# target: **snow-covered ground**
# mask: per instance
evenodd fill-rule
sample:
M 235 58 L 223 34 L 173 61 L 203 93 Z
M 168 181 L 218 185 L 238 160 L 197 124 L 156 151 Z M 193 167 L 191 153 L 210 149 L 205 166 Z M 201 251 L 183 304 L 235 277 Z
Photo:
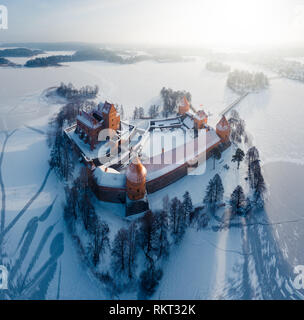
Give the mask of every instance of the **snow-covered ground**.
M 1 170 L 3 184 L 1 195 L 5 189 L 5 207 L 0 213 L 5 219 L 5 234 L 2 254 L 7 254 L 2 261 L 14 263 L 16 276 L 26 272 L 32 258 L 37 257 L 37 261 L 30 269 L 28 277 L 40 281 L 35 273 L 47 262 L 49 272 L 44 280 L 50 283 L 48 291 L 42 297 L 51 299 L 55 298 L 104 299 L 108 297 L 106 293 L 79 260 L 79 255 L 65 229 L 62 214 L 63 190 L 52 172 L 48 175 L 48 151 L 45 134 L 48 120 L 61 105 L 48 103 L 40 95 L 45 89 L 63 82 L 71 82 L 76 86 L 99 84 L 100 90 L 100 100 L 106 99 L 123 105 L 127 115 L 131 116 L 134 106 L 149 107 L 150 103 L 160 103 L 159 92 L 163 86 L 191 92 L 193 106 L 201 106 L 213 114 L 209 119 L 212 126 L 218 119 L 218 113 L 238 97 L 225 87 L 227 74 L 215 73 L 205 70 L 205 59 L 198 58 L 192 62 L 168 63 L 144 62 L 132 65 L 118 65 L 100 62 L 74 62 L 60 68 L 31 69 L 0 68 L 0 149 L 4 148 Z M 304 258 L 301 246 L 304 234 L 301 227 L 304 217 L 302 191 L 304 150 L 303 101 L 304 96 L 303 83 L 284 79 L 272 79 L 269 90 L 256 94 L 250 94 L 236 108 L 246 123 L 247 129 L 253 137 L 253 142 L 260 151 L 265 178 L 268 185 L 269 194 L 264 215 L 257 218 L 275 224 L 270 227 L 242 228 L 238 227 L 214 231 L 210 226 L 207 230 L 197 231 L 193 229 L 188 230 L 181 245 L 173 248 L 164 266 L 164 276 L 153 298 L 186 298 L 190 299 L 283 297 L 262 286 L 262 275 L 282 272 L 276 276 L 281 281 L 286 276 L 284 260 L 293 268 L 297 264 L 304 264 Z M 180 197 L 188 189 L 195 204 L 201 203 L 208 180 L 219 170 L 225 185 L 225 197 L 228 197 L 238 183 L 244 183 L 231 160 L 231 150 L 227 150 L 216 166 L 216 170 L 212 170 L 212 160 L 208 160 L 206 174 L 188 176 L 159 192 L 149 195 L 151 208 L 158 208 L 164 195 Z M 116 205 L 100 203 L 100 210 L 106 218 L 113 233 L 124 223 L 124 219 L 120 216 L 121 208 Z M 283 254 L 267 252 L 272 232 L 278 249 Z M 231 61 L 231 67 L 260 71 L 257 67 Z M 42 236 L 47 237 L 40 255 L 36 255 Z M 54 202 L 46 219 L 40 216 Z M 25 238 L 18 249 L 18 244 L 25 230 Z M 5 131 L 11 132 L 17 129 L 7 140 Z M 222 169 L 225 162 L 231 167 L 228 171 Z M 58 264 L 54 275 L 51 271 L 54 263 Z M 17 258 L 27 252 L 21 263 Z M 263 234 L 261 242 L 253 240 Z M 273 268 L 267 274 L 268 262 Z

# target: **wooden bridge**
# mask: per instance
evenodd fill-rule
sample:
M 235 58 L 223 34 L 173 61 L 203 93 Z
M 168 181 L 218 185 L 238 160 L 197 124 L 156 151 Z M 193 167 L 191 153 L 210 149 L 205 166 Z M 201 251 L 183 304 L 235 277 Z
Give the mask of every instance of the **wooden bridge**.
M 219 113 L 220 116 L 222 116 L 229 112 L 232 109 L 240 102 L 250 93 L 248 92 L 245 93 L 239 97 L 233 102 L 227 106 L 224 110 Z

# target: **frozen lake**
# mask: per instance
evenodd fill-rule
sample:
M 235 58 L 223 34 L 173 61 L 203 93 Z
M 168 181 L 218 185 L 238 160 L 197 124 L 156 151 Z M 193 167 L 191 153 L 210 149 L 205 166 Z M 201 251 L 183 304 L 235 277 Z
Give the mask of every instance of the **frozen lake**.
M 100 62 L 78 62 L 67 64 L 63 67 L 49 68 L 0 68 L 0 131 L 22 128 L 25 124 L 45 131 L 48 119 L 59 107 L 44 100 L 42 94 L 45 89 L 58 85 L 62 82 L 71 82 L 77 87 L 85 85 L 98 85 L 100 89 L 100 100 L 106 99 L 123 106 L 127 116 L 131 116 L 135 106 L 142 106 L 147 109 L 151 104 L 160 103 L 159 94 L 162 87 L 169 87 L 175 90 L 188 90 L 192 95 L 192 103 L 197 109 L 201 104 L 205 110 L 211 113 L 210 121 L 213 125 L 218 119 L 218 113 L 238 96 L 226 88 L 226 73 L 215 73 L 205 70 L 205 60 L 200 57 L 190 62 L 169 63 L 145 62 L 129 65 L 118 65 Z M 281 248 L 291 265 L 304 263 L 304 258 L 300 246 L 304 236 L 302 221 L 304 217 L 302 196 L 304 172 L 304 128 L 303 124 L 304 114 L 304 84 L 286 79 L 276 79 L 271 81 L 269 90 L 258 94 L 250 94 L 236 108 L 246 123 L 247 129 L 253 137 L 253 144 L 257 146 L 260 152 L 265 176 L 269 191 L 269 198 L 265 208 L 271 222 L 278 223 L 274 229 Z M 22 140 L 15 139 L 8 151 L 8 157 L 12 162 L 5 162 L 6 167 L 18 168 L 18 163 L 13 153 L 24 155 L 21 151 L 27 148 Z M 27 177 L 22 183 L 26 188 L 29 180 L 35 179 L 25 172 L 36 173 L 30 167 L 32 160 L 31 156 L 22 163 L 27 167 L 22 173 Z M 10 188 L 14 188 L 14 184 L 18 185 L 19 176 L 11 176 L 7 174 L 4 180 Z M 261 70 L 257 66 L 234 62 L 229 63 L 234 68 L 246 68 L 250 70 Z M 36 156 L 41 152 L 47 152 L 45 145 L 40 150 L 39 141 L 35 143 Z M 61 270 L 68 270 L 68 266 L 64 263 Z M 44 159 L 43 168 L 47 170 L 47 163 Z M 69 297 L 69 291 L 65 290 L 65 297 Z M 41 161 L 35 160 L 36 164 L 42 166 Z M 196 201 L 201 197 L 201 193 L 195 197 Z M 296 247 L 293 243 L 300 243 Z M 1 144 L 5 141 L 1 138 Z

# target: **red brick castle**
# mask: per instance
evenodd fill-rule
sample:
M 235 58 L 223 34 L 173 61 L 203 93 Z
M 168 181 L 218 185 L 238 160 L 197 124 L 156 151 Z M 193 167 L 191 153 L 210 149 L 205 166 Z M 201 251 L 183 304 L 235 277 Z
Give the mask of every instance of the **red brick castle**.
M 100 103 L 97 109 L 92 110 L 88 112 L 82 110 L 77 117 L 77 125 L 75 131 L 84 142 L 89 144 L 92 151 L 94 149 L 98 141 L 98 136 L 101 130 L 105 129 L 109 129 L 116 130 L 120 129 L 120 116 L 116 109 L 114 105 L 106 101 L 104 104 Z

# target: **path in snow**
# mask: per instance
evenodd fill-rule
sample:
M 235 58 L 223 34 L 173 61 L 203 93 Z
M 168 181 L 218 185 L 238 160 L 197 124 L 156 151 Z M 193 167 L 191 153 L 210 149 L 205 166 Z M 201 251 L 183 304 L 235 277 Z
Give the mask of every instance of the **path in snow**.
M 3 232 L 5 225 L 5 211 L 6 201 L 5 188 L 3 180 L 2 171 L 2 165 L 5 152 L 5 148 L 8 141 L 9 137 L 13 135 L 16 130 L 15 130 L 10 133 L 6 132 L 5 133 L 5 139 L 2 146 L 2 149 L 0 157 L 0 181 L 2 197 L 1 217 L 1 221 L 0 232 Z M 0 248 L 0 252 L 1 254 L 1 250 Z M 1 248 L 1 243 L 0 246 Z
M 11 178 L 9 182 L 9 188 L 18 188 L 18 203 L 15 207 L 11 205 L 15 195 L 10 193 L 8 199 L 4 196 L 4 204 L 1 209 L 4 214 L 9 213 L 10 221 L 0 234 L 0 241 L 3 246 L 1 257 L 2 263 L 8 267 L 10 280 L 9 288 L 6 292 L 2 291 L 0 299 L 8 298 L 13 299 L 21 298 L 40 299 L 73 299 L 106 299 L 103 289 L 90 274 L 86 267 L 82 265 L 75 247 L 69 236 L 63 236 L 66 232 L 62 214 L 63 189 L 48 166 L 47 158 L 49 153 L 43 153 L 47 148 L 41 144 L 46 143 L 46 136 L 42 141 L 38 139 L 40 146 L 39 150 L 40 154 L 35 153 L 36 147 L 32 134 L 41 136 L 40 132 L 26 128 L 20 128 L 11 145 L 7 140 L 5 151 L 2 158 L 0 172 Z M 18 209 L 23 190 L 27 191 L 27 184 L 32 184 L 34 180 L 37 189 L 26 193 L 33 193 L 27 201 L 27 195 L 23 195 L 23 205 Z M 42 168 L 48 170 L 44 176 Z M 3 185 L 4 195 L 7 187 Z M 32 130 L 31 135 L 24 134 Z M 8 201 L 9 209 L 4 205 Z M 31 139 L 31 145 L 26 139 Z M 25 175 L 23 170 L 27 171 Z

